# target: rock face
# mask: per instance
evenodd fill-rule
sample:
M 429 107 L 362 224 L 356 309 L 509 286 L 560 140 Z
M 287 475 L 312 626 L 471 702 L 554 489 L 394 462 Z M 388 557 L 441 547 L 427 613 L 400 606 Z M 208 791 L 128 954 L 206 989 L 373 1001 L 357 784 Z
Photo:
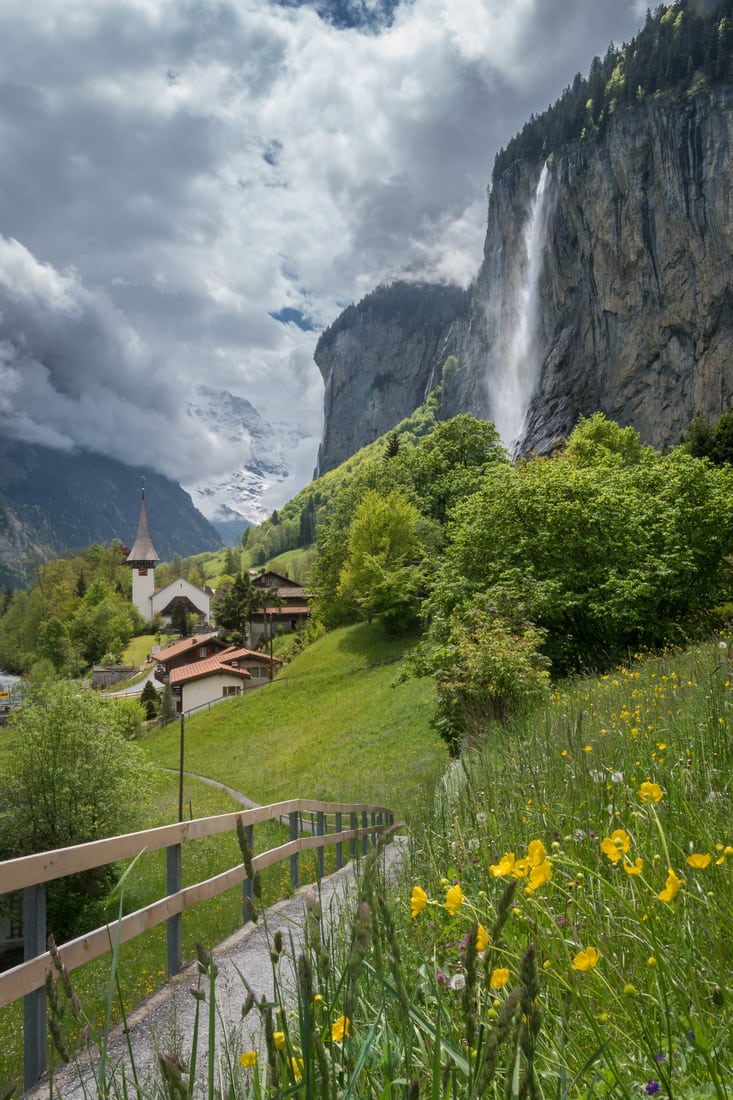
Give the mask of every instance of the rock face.
M 730 406 L 733 384 L 733 88 L 726 86 L 694 97 L 654 99 L 616 117 L 602 142 L 574 143 L 548 165 L 542 254 L 536 278 L 529 355 L 537 385 L 522 395 L 527 414 L 521 430 L 521 449 L 549 450 L 554 439 L 567 436 L 579 416 L 600 411 L 623 426 L 632 425 L 645 441 L 661 449 L 679 442 L 696 409 L 713 419 Z M 517 215 L 517 196 L 534 197 L 537 175 L 523 166 L 508 180 L 494 181 L 485 265 L 475 295 L 488 317 L 496 316 L 496 308 L 487 309 L 518 277 L 506 269 L 506 256 L 522 254 Z M 495 411 L 505 363 L 496 360 L 503 334 L 494 330 L 493 350 L 487 361 L 476 339 L 468 339 L 463 352 L 467 371 L 479 371 L 488 362 L 489 411 Z
M 322 335 L 316 347 L 315 360 L 324 379 L 324 429 L 315 477 L 338 465 L 363 446 L 389 430 L 422 403 L 427 393 L 440 379 L 440 368 L 455 346 L 456 337 L 467 314 L 468 300 L 466 291 L 456 287 L 396 283 L 391 286 L 379 288 L 357 305 L 348 307 Z
M 492 182 L 484 260 L 470 296 L 455 297 L 460 307 L 450 315 L 447 288 L 414 287 L 408 313 L 381 314 L 365 301 L 345 312 L 319 342 L 316 357 L 326 383 L 325 422 L 319 473 L 341 461 L 415 408 L 438 377 L 436 371 L 448 354 L 457 354 L 461 365 L 444 383 L 443 416 L 464 412 L 495 420 L 505 444 L 515 450 L 547 452 L 570 433 L 579 416 L 600 411 L 620 424 L 636 427 L 644 441 L 661 449 L 678 443 L 697 409 L 713 420 L 731 405 L 733 384 L 733 87 L 724 84 L 708 91 L 657 95 L 613 116 L 600 140 L 574 142 L 551 156 L 547 164 L 518 162 Z

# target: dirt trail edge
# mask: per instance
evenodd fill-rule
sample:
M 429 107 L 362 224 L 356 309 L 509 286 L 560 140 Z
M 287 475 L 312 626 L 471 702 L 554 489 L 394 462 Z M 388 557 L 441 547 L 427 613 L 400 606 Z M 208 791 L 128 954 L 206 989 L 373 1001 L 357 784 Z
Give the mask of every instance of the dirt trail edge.
M 357 877 L 364 861 L 352 861 L 340 870 L 321 879 L 320 888 L 312 884 L 300 888 L 292 898 L 279 902 L 264 912 L 257 923 L 248 923 L 211 951 L 218 970 L 216 989 L 218 1011 L 217 1038 L 228 1028 L 236 1037 L 237 1052 L 261 1048 L 259 1013 L 254 1008 L 243 1021 L 240 1016 L 247 992 L 242 975 L 258 999 L 274 996 L 270 943 L 276 931 L 281 931 L 285 947 L 278 977 L 286 990 L 292 989 L 292 968 L 287 965 L 302 947 L 306 902 L 319 897 L 326 926 L 335 921 L 345 906 L 353 908 L 357 893 Z M 128 1025 L 137 1074 L 142 1087 L 158 1079 L 158 1052 L 172 1052 L 187 1062 L 190 1056 L 196 1004 L 191 988 L 198 985 L 198 970 L 195 962 L 167 982 L 165 986 L 128 1015 Z M 90 1052 L 78 1054 L 74 1062 L 53 1071 L 52 1096 L 64 1100 L 89 1100 L 97 1096 L 98 1052 L 95 1046 Z M 130 1076 L 127 1041 L 121 1024 L 110 1032 L 108 1044 L 108 1074 L 124 1066 Z M 385 848 L 381 856 L 387 878 L 395 875 L 402 861 L 406 846 L 405 838 L 397 836 Z M 205 1058 L 208 1042 L 208 1005 L 200 1004 L 197 1077 L 206 1075 Z M 51 1096 L 51 1083 L 47 1074 L 37 1086 L 23 1094 L 25 1100 L 40 1100 Z

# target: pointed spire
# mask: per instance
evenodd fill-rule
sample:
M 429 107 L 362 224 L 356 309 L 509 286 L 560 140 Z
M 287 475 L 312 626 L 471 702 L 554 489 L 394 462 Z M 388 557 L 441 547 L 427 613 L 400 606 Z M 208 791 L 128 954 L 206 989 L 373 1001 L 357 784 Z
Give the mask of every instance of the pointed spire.
M 152 567 L 160 560 L 153 545 L 149 530 L 145 498 L 144 478 L 143 477 L 141 506 L 137 534 L 132 548 L 126 560 L 128 564 L 133 565 Z

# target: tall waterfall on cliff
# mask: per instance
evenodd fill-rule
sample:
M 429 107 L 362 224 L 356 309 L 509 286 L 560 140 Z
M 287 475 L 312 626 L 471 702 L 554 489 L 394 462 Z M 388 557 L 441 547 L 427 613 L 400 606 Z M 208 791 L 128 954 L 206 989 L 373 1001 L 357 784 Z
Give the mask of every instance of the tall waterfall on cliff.
M 538 318 L 539 284 L 543 263 L 551 193 L 549 170 L 546 163 L 542 169 L 522 235 L 520 252 L 511 285 L 506 288 L 497 349 L 493 353 L 494 366 L 491 397 L 494 423 L 505 445 L 512 452 L 520 439 L 528 408 L 538 380 L 541 363 L 536 331 Z

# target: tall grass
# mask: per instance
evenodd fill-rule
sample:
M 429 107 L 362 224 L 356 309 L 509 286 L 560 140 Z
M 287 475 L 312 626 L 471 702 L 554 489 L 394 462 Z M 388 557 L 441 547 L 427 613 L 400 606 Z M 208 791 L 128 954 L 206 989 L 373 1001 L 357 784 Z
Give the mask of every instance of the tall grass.
M 316 893 L 308 903 L 306 948 L 295 958 L 296 988 L 291 994 L 277 980 L 289 946 L 272 942 L 277 992 L 273 1003 L 247 998 L 247 1009 L 262 1016 L 262 1041 L 247 1047 L 238 1032 L 220 1024 L 220 1041 L 210 1040 L 208 1071 L 200 1094 L 182 1062 L 160 1085 L 159 1096 L 378 1098 L 454 1097 L 539 1098 L 657 1097 L 728 1100 L 733 1096 L 732 940 L 733 914 L 733 840 L 730 815 L 732 694 L 728 650 L 712 647 L 646 659 L 635 657 L 615 674 L 575 682 L 554 693 L 549 707 L 514 726 L 488 729 L 483 745 L 452 766 L 411 836 L 405 874 L 396 882 L 383 881 L 376 858 L 367 861 L 355 905 L 337 927 L 324 920 Z M 209 1012 L 215 1013 L 215 974 L 206 969 Z

